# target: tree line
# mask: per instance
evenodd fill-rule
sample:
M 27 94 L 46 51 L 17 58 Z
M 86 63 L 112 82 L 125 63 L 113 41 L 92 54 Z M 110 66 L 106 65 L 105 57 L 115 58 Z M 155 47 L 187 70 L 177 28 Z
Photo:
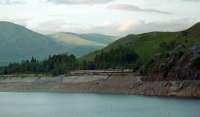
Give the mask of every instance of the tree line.
M 59 55 L 48 56 L 50 57 L 46 60 L 40 61 L 33 57 L 29 60 L 24 60 L 19 63 L 10 63 L 8 66 L 0 68 L 0 74 L 49 74 L 56 75 L 65 74 L 71 71 L 72 70 L 85 70 L 106 69 L 125 69 L 130 68 L 132 69 L 139 57 L 132 49 L 125 47 L 117 47 L 117 48 L 109 50 L 110 51 L 103 51 L 103 50 L 98 54 L 95 57 L 93 61 L 81 60 L 77 59 L 74 55 L 63 54 Z
M 42 61 L 37 60 L 36 58 L 32 57 L 31 60 L 24 60 L 19 63 L 10 63 L 8 66 L 4 67 L 1 68 L 1 74 L 26 74 L 33 73 L 38 74 L 42 73 L 56 75 L 63 74 L 69 72 L 71 70 L 76 69 L 76 68 L 78 64 L 76 57 L 73 55 L 61 54 L 63 55 L 58 55 L 48 56 L 50 57 L 46 60 Z

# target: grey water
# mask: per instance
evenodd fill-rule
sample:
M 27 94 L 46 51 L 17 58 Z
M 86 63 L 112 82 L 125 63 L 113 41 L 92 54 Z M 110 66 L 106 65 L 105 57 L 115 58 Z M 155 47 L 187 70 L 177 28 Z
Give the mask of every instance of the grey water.
M 155 97 L 134 96 L 130 95 L 118 95 L 90 94 L 56 93 L 8 93 L 2 92 L 0 95 L 0 117 L 200 117 L 200 100 L 192 99 L 171 98 Z

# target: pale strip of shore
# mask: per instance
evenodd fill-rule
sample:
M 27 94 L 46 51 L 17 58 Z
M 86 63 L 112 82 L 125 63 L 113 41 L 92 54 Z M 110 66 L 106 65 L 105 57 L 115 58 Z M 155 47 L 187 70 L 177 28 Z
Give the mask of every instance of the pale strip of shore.
M 128 94 L 142 95 L 155 96 L 166 96 L 189 97 L 193 97 L 200 98 L 200 81 L 142 81 L 140 76 L 138 76 L 133 73 L 124 73 L 122 74 L 102 74 L 98 75 L 90 74 L 74 75 L 66 76 L 62 75 L 57 77 L 37 75 L 14 75 L 0 76 L 0 91 L 3 92 L 60 92 L 87 93 L 97 93 Z

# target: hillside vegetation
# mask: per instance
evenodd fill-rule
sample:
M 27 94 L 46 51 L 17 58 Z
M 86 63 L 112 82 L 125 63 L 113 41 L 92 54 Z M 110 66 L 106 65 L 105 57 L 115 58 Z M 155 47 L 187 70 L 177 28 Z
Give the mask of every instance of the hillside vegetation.
M 120 47 L 124 47 L 129 48 L 134 50 L 135 52 L 139 57 L 139 58 L 137 61 L 140 63 L 147 63 L 155 54 L 164 52 L 174 48 L 176 46 L 181 44 L 189 48 L 193 46 L 193 44 L 199 43 L 200 41 L 200 23 L 197 23 L 189 29 L 185 30 L 186 31 L 174 32 L 152 32 L 143 34 L 135 35 L 129 35 L 125 37 L 120 39 L 101 50 L 89 54 L 83 57 L 82 60 L 90 61 L 94 61 L 96 56 L 102 52 L 108 52 L 116 48 Z
M 200 23 L 197 24 L 190 28 L 184 31 L 176 32 L 153 32 L 137 35 L 130 35 L 119 40 L 115 42 L 103 49 L 90 54 L 86 56 L 81 60 L 85 61 L 89 61 L 88 63 L 92 64 L 97 68 L 95 69 L 120 68 L 122 69 L 127 68 L 135 70 L 139 73 L 144 76 L 143 80 L 158 81 L 163 80 L 161 81 L 184 80 L 200 80 Z M 128 60 L 132 60 L 129 63 Z M 111 60 L 109 59 L 111 56 Z

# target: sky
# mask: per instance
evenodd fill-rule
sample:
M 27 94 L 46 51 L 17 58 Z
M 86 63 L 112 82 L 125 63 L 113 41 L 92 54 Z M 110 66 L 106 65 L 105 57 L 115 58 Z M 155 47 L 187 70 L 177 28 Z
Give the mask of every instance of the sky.
M 200 0 L 0 0 L 0 21 L 7 21 L 22 25 L 32 30 L 45 34 L 60 32 L 92 33 L 108 34 L 109 35 L 123 36 L 129 34 L 137 34 L 154 31 L 178 31 L 186 29 L 198 22 L 200 22 Z

